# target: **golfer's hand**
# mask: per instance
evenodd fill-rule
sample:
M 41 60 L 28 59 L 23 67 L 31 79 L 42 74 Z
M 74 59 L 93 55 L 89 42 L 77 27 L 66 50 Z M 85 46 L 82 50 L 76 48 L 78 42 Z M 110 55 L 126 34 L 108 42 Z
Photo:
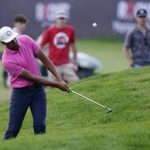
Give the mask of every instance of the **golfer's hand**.
M 70 92 L 70 89 L 68 85 L 63 81 L 64 82 L 60 82 L 56 83 L 59 85 L 57 87 L 61 90 L 63 91 Z

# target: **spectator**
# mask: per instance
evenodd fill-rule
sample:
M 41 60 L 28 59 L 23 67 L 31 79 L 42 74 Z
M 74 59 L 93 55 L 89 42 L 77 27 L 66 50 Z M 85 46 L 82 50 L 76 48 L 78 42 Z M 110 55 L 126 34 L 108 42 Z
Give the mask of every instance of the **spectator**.
M 61 11 L 57 13 L 56 19 L 56 23 L 52 26 L 50 27 L 44 32 L 41 44 L 40 44 L 42 48 L 48 43 L 49 45 L 49 59 L 53 62 L 56 67 L 57 72 L 61 75 L 64 80 L 69 83 L 74 82 L 79 80 L 78 76 L 77 76 L 75 71 L 77 68 L 77 50 L 75 42 L 75 36 L 74 29 L 72 26 L 66 25 L 67 21 L 68 18 L 66 13 L 62 11 Z M 70 47 L 72 48 L 74 61 L 73 60 L 73 64 L 70 63 L 69 56 Z M 50 75 L 49 73 L 49 77 L 54 80 L 55 80 L 51 73 Z
M 26 16 L 25 16 L 22 14 L 17 14 L 19 15 L 15 16 L 14 21 L 14 26 L 13 30 L 21 35 L 21 33 L 22 35 L 25 30 L 26 30 L 28 21 Z
M 138 68 L 143 66 L 147 66 L 150 65 L 150 31 L 147 27 L 146 25 L 147 19 L 147 11 L 144 9 L 140 9 L 137 11 L 136 18 L 136 22 L 137 22 L 136 26 L 132 31 L 128 33 L 125 39 L 125 45 L 124 50 L 125 56 L 129 64 L 132 68 Z

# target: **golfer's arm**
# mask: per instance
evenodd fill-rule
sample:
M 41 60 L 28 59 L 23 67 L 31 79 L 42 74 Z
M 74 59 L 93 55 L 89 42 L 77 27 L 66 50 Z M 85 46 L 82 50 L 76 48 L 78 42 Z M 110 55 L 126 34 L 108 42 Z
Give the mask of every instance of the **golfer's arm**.
M 75 65 L 77 62 L 77 48 L 75 43 L 73 43 L 71 44 L 73 55 L 73 61 Z
M 129 64 L 130 65 L 134 64 L 133 63 L 131 56 L 131 52 L 130 54 L 129 50 L 130 52 L 129 48 L 124 47 L 124 54 Z
M 48 70 L 55 76 L 58 82 L 62 82 L 62 78 L 60 76 L 57 72 L 53 64 L 45 55 L 41 50 L 37 55 L 37 56 Z
M 56 82 L 53 82 L 48 80 L 43 77 L 39 76 L 36 76 L 30 73 L 29 71 L 25 70 L 21 73 L 20 77 L 21 77 L 26 80 L 31 81 L 37 84 L 45 85 L 46 86 L 57 87 L 58 86 Z

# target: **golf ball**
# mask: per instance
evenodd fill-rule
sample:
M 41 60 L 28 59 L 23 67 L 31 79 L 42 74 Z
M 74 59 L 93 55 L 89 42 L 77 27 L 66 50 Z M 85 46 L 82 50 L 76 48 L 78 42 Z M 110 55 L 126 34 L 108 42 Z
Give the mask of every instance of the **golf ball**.
M 97 23 L 93 23 L 93 27 L 97 27 Z

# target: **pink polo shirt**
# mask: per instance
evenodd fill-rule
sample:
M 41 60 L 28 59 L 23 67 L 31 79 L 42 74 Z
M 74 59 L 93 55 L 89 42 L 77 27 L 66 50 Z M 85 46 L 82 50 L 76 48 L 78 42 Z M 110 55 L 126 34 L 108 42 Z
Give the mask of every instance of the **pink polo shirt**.
M 20 88 L 28 86 L 30 86 L 34 83 L 29 81 L 28 81 L 20 77 L 20 74 L 25 70 L 26 70 L 33 74 L 37 76 L 40 76 L 40 72 L 37 64 L 35 59 L 36 55 L 40 50 L 39 46 L 36 43 L 33 39 L 26 35 L 19 35 L 21 36 L 17 36 L 17 40 L 19 44 L 19 51 L 13 51 L 7 48 L 5 48 L 2 58 L 2 63 L 4 67 L 8 73 L 10 77 L 11 80 L 10 80 L 12 88 Z

